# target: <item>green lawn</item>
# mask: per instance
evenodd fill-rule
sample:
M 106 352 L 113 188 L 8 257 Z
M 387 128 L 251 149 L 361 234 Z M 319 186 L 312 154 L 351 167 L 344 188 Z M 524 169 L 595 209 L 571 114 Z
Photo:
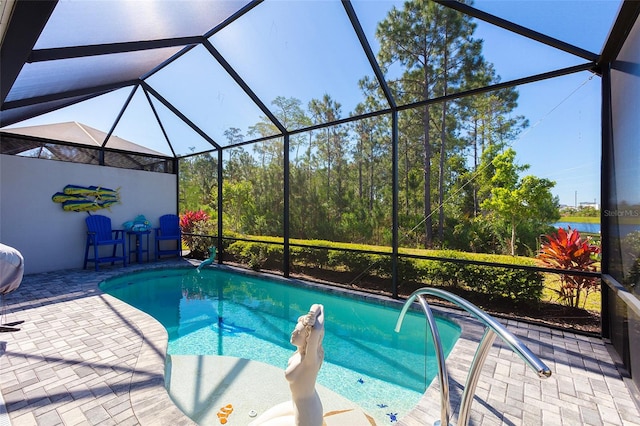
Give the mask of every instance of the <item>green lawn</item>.
M 600 223 L 600 217 L 584 217 L 566 216 L 562 216 L 560 219 L 561 222 L 566 222 L 585 223 Z

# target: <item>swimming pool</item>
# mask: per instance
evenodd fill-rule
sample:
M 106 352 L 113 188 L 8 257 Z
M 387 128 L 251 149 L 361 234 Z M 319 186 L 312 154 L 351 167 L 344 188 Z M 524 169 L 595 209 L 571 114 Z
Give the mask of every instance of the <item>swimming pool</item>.
M 318 376 L 318 383 L 356 403 L 372 416 L 389 422 L 388 413 L 397 413 L 398 419 L 413 407 L 436 374 L 433 348 L 430 341 L 425 342 L 426 324 L 424 315 L 410 312 L 405 319 L 401 333 L 395 333 L 394 328 L 400 309 L 338 293 L 304 287 L 291 283 L 213 268 L 202 269 L 178 268 L 147 271 L 110 279 L 101 284 L 102 290 L 153 316 L 167 329 L 169 339 L 167 352 L 171 355 L 222 355 L 255 360 L 284 369 L 295 348 L 289 343 L 290 334 L 299 316 L 306 313 L 314 302 L 325 306 L 324 362 Z M 460 335 L 460 326 L 439 317 L 438 324 L 446 356 Z

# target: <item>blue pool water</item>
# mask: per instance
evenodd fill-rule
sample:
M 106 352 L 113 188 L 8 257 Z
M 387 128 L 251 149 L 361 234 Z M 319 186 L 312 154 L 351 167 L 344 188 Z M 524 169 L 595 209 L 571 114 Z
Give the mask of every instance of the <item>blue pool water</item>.
M 108 280 L 101 284 L 102 290 L 153 316 L 167 329 L 169 337 L 168 353 L 172 355 L 223 355 L 250 359 L 270 364 L 284 369 L 295 348 L 288 341 L 299 316 L 306 313 L 313 303 L 323 304 L 325 312 L 324 362 L 318 376 L 318 383 L 355 402 L 371 415 L 389 422 L 388 413 L 397 413 L 398 418 L 407 413 L 419 400 L 426 387 L 436 375 L 435 357 L 430 339 L 425 342 L 426 324 L 424 315 L 410 312 L 405 318 L 401 333 L 393 332 L 400 310 L 346 296 L 214 268 L 201 270 L 178 268 L 136 273 Z M 460 335 L 460 328 L 449 320 L 437 319 L 446 356 Z

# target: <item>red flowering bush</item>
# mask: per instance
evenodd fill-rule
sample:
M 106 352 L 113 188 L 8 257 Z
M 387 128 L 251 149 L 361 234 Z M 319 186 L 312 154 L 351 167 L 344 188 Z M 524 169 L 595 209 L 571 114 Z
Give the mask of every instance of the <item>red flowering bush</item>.
M 547 242 L 542 244 L 537 257 L 544 265 L 552 268 L 579 271 L 597 272 L 597 256 L 600 252 L 600 248 L 592 242 L 591 238 L 583 239 L 578 231 L 570 228 L 566 232 L 562 227 L 555 233 L 546 236 Z M 563 303 L 568 306 L 579 307 L 581 294 L 585 292 L 585 303 L 589 293 L 599 291 L 599 280 L 595 277 L 580 276 L 564 274 L 560 275 L 561 286 L 556 292 Z
M 197 222 L 206 221 L 210 218 L 202 209 L 198 211 L 185 211 L 180 217 L 180 226 L 183 233 L 189 233 L 193 232 L 193 228 Z
M 189 248 L 192 257 L 199 258 L 206 258 L 206 255 L 209 243 L 208 238 L 198 237 L 197 234 L 203 234 L 205 235 L 209 233 L 208 225 L 209 215 L 202 210 L 197 211 L 185 211 L 180 217 L 180 225 L 183 235 L 183 240 Z

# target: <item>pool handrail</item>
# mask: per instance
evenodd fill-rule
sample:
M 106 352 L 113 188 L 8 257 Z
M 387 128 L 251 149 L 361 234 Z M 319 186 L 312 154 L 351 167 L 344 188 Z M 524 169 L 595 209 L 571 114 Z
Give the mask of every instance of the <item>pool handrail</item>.
M 468 373 L 460 406 L 458 420 L 458 425 L 467 425 L 475 391 L 482 367 L 491 347 L 497 335 L 541 378 L 548 378 L 552 374 L 550 369 L 501 323 L 485 312 L 468 301 L 447 291 L 434 288 L 424 287 L 413 292 L 405 302 L 397 321 L 395 331 L 399 332 L 408 309 L 417 298 L 427 318 L 427 324 L 435 345 L 441 404 L 440 420 L 435 422 L 434 425 L 446 426 L 450 425 L 450 405 L 448 380 L 443 349 L 434 315 L 426 299 L 426 295 L 441 298 L 463 309 L 477 319 L 485 326 L 485 330 L 477 348 Z

